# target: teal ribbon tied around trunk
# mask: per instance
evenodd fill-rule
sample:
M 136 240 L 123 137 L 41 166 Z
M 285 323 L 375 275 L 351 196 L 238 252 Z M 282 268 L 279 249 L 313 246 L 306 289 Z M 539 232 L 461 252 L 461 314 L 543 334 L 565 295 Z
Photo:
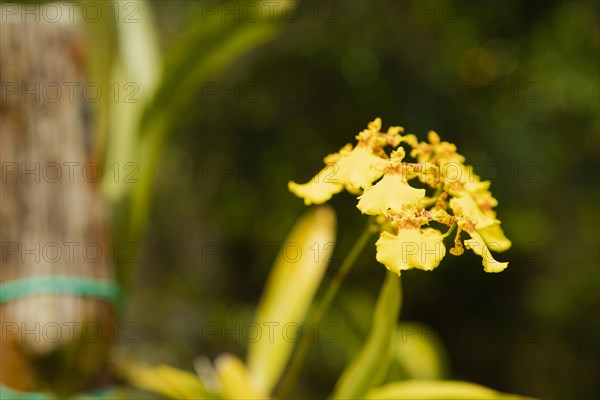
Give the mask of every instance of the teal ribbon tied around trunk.
M 0 384 L 0 399 L 7 400 L 62 400 L 66 398 L 55 396 L 49 393 L 37 392 L 24 392 L 12 389 L 4 385 Z M 111 386 L 112 387 L 101 388 L 82 393 L 76 394 L 65 399 L 74 400 L 114 400 L 121 397 L 116 394 L 116 388 Z
M 79 296 L 96 298 L 107 301 L 113 304 L 119 313 L 124 312 L 124 299 L 118 284 L 112 280 L 89 277 L 64 275 L 53 275 L 49 276 L 34 276 L 7 281 L 0 284 L 0 303 L 6 303 L 24 297 L 41 294 L 70 294 Z M 53 400 L 58 398 L 49 393 L 35 392 L 22 392 L 8 387 L 0 383 L 0 399 L 29 400 Z M 114 387 L 108 387 L 74 395 L 70 399 L 114 399 Z
M 49 276 L 34 276 L 7 281 L 0 284 L 0 303 L 8 302 L 23 297 L 40 294 L 68 294 L 101 299 L 113 303 L 118 311 L 122 311 L 124 304 L 122 295 L 118 284 L 112 280 L 89 277 L 65 275 L 51 275 Z

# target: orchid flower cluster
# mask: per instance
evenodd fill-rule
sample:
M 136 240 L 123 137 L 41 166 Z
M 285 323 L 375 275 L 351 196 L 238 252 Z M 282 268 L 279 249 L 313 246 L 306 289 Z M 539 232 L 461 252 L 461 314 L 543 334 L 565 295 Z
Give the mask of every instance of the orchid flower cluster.
M 403 135 L 404 129 L 398 126 L 390 127 L 385 133 L 381 131 L 382 121 L 378 117 L 356 136 L 357 145 L 348 144 L 338 152 L 324 158 L 326 166 L 312 180 L 304 184 L 289 182 L 289 191 L 304 199 L 306 205 L 324 203 L 343 190 L 358 196 L 357 208 L 364 214 L 374 216 L 381 232 L 376 244 L 376 259 L 390 270 L 399 275 L 401 271 L 415 268 L 429 271 L 437 267 L 446 254 L 445 238 L 454 234 L 453 245 L 448 252 L 456 257 L 463 254 L 465 248 L 481 256 L 485 272 L 499 272 L 505 269 L 509 263 L 496 261 L 490 253 L 490 249 L 500 252 L 510 248 L 511 242 L 505 236 L 493 209 L 498 203 L 489 190 L 490 182 L 481 180 L 465 162 L 464 157 L 458 153 L 455 145 L 441 140 L 437 133 L 429 131 L 427 142 L 419 142 L 414 134 Z M 406 151 L 414 161 L 406 161 Z M 388 156 L 385 147 L 393 148 Z

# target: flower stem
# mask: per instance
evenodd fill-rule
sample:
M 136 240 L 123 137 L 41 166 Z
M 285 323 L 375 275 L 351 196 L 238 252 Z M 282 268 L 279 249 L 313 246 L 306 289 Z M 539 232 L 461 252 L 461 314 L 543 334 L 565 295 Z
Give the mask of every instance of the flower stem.
M 288 397 L 299 376 L 300 371 L 316 335 L 317 325 L 320 320 L 324 317 L 340 288 L 342 283 L 373 234 L 377 229 L 370 220 L 367 226 L 361 234 L 350 251 L 343 260 L 339 269 L 329 283 L 321 299 L 316 306 L 312 308 L 306 320 L 305 325 L 306 329 L 299 342 L 295 351 L 292 355 L 288 370 L 282 379 L 278 389 L 278 397 L 283 399 Z
M 457 224 L 455 221 L 451 226 L 447 231 L 447 232 L 442 235 L 442 239 L 444 239 L 452 234 L 457 226 Z

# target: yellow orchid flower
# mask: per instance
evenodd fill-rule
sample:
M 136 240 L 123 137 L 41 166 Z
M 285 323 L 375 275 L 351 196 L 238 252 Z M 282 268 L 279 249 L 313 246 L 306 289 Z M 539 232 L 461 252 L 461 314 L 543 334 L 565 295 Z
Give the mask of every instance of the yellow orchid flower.
M 332 154 L 325 158 L 326 167 L 322 170 L 310 181 L 304 184 L 299 184 L 295 182 L 289 182 L 288 187 L 291 192 L 304 199 L 306 205 L 315 204 L 321 204 L 327 201 L 335 194 L 345 189 L 352 194 L 359 194 L 361 190 L 371 186 L 373 182 L 382 177 L 388 162 L 388 156 L 384 150 L 385 146 L 397 147 L 402 142 L 413 143 L 416 139 L 413 135 L 401 136 L 402 127 L 397 126 L 389 127 L 386 133 L 381 132 L 381 119 L 377 118 L 368 124 L 368 128 L 356 134 L 357 146 L 348 144 L 337 153 Z
M 303 198 L 306 205 L 315 204 L 321 204 L 327 201 L 334 195 L 345 189 L 351 193 L 355 194 L 359 193 L 361 189 L 369 186 L 383 175 L 387 160 L 381 158 L 375 155 L 367 148 L 363 146 L 358 146 L 349 151 L 342 149 L 339 153 L 329 156 L 328 159 L 337 159 L 328 163 L 326 167 L 322 170 L 310 181 L 304 184 L 299 184 L 291 181 L 287 184 L 290 191 L 299 197 Z
M 389 210 L 398 213 L 402 211 L 403 206 L 417 202 L 425 197 L 425 189 L 417 189 L 410 186 L 401 174 L 386 174 L 382 179 L 373 186 L 366 188 L 357 205 L 358 209 L 364 214 L 373 215 L 385 214 Z
M 450 202 L 450 206 L 455 214 L 467 218 L 473 223 L 475 228 L 486 244 L 494 250 L 499 252 L 508 250 L 511 246 L 511 242 L 504 234 L 500 226 L 500 221 L 491 216 L 496 213 L 482 211 L 470 194 L 463 192 L 460 197 L 454 197 Z
M 457 193 L 450 201 L 450 206 L 455 215 L 462 216 L 466 218 L 469 218 L 474 225 L 476 229 L 482 229 L 499 223 L 499 221 L 485 214 L 480 208 L 469 193 L 465 192 Z
M 427 271 L 432 270 L 438 266 L 446 253 L 442 235 L 439 231 L 431 228 L 423 229 L 410 229 L 400 230 L 396 236 L 388 232 L 383 232 L 376 243 L 377 252 L 376 257 L 377 261 L 385 265 L 387 269 L 399 275 L 401 271 L 415 268 Z
M 491 254 L 484 240 L 478 232 L 474 231 L 475 232 L 468 232 L 472 239 L 465 240 L 464 243 L 466 248 L 471 250 L 478 255 L 482 256 L 482 263 L 485 272 L 494 273 L 500 272 L 507 268 L 509 262 L 499 262 L 494 259 Z
M 375 221 L 383 232 L 377 242 L 377 259 L 393 272 L 414 268 L 432 270 L 437 266 L 445 254 L 443 239 L 456 230 L 453 247 L 449 251 L 456 256 L 461 255 L 466 247 L 481 255 L 486 272 L 497 272 L 505 269 L 507 264 L 494 261 L 489 251 L 504 251 L 510 248 L 511 242 L 505 235 L 493 209 L 498 203 L 489 190 L 490 182 L 482 180 L 466 162 L 453 143 L 443 141 L 435 131 L 428 131 L 427 141 L 419 141 L 414 134 L 403 135 L 404 129 L 398 126 L 390 127 L 386 133 L 381 132 L 381 119 L 377 118 L 356 136 L 357 143 L 354 147 L 350 144 L 325 159 L 327 167 L 317 174 L 313 180 L 305 184 L 289 183 L 290 191 L 303 198 L 306 204 L 319 204 L 329 200 L 333 195 L 343 190 L 359 195 L 357 207 L 363 214 L 376 216 Z M 445 234 L 427 225 L 431 223 L 449 226 Z M 463 246 L 462 231 L 468 232 L 472 236 Z M 414 178 L 421 187 L 415 187 L 409 184 Z M 408 150 L 412 161 L 403 161 Z M 393 147 L 390 154 L 385 151 L 386 146 Z
M 498 223 L 487 227 L 482 229 L 476 230 L 483 239 L 487 246 L 491 248 L 494 252 L 502 252 L 507 250 L 511 247 L 512 243 L 504 234 L 503 230 L 500 226 L 499 220 Z
M 318 204 L 322 204 L 330 200 L 333 195 L 338 193 L 343 190 L 344 186 L 330 179 L 336 169 L 335 164 L 330 164 L 318 173 L 312 180 L 305 184 L 298 184 L 294 182 L 288 182 L 288 189 L 297 196 L 304 199 L 305 205 Z
M 390 160 L 387 165 L 384 177 L 374 185 L 366 188 L 357 205 L 363 214 L 374 215 L 386 214 L 390 211 L 396 213 L 401 213 L 405 205 L 414 204 L 425 197 L 425 190 L 411 187 L 407 181 L 407 174 L 413 173 L 412 166 L 410 167 L 402 163 L 405 153 L 401 147 L 397 150 L 392 152 Z
M 333 176 L 333 180 L 338 180 L 350 193 L 357 194 L 360 190 L 369 186 L 383 175 L 387 162 L 388 161 L 375 155 L 368 148 L 361 146 L 357 146 L 347 155 L 340 158 L 337 163 L 338 169 Z

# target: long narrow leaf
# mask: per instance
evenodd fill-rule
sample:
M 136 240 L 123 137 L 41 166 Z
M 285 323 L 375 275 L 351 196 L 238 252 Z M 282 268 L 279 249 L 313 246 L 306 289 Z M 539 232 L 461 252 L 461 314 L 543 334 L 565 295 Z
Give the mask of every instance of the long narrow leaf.
M 158 47 L 156 29 L 147 3 L 139 0 L 128 2 L 128 7 L 135 7 L 135 21 L 129 21 L 124 18 L 119 18 L 116 25 L 119 52 L 112 69 L 110 90 L 109 115 L 109 128 L 106 159 L 107 167 L 112 170 L 112 174 L 105 174 L 102 185 L 105 194 L 113 203 L 126 194 L 127 190 L 139 177 L 137 173 L 139 166 L 139 125 L 143 114 L 158 85 L 160 74 L 160 57 Z
M 442 379 L 446 378 L 448 369 L 446 353 L 440 338 L 435 331 L 423 323 L 417 322 L 402 322 L 397 328 L 393 351 L 393 359 L 392 364 L 401 370 L 401 375 L 402 379 Z
M 280 27 L 276 22 L 276 18 L 285 2 L 278 2 L 273 19 L 262 19 L 254 23 L 233 23 L 223 22 L 220 13 L 216 13 L 198 18 L 180 41 L 165 55 L 161 81 L 150 104 L 146 109 L 140 123 L 141 140 L 139 161 L 140 169 L 140 179 L 133 189 L 130 205 L 130 232 L 134 236 L 143 229 L 143 224 L 149 208 L 149 201 L 155 168 L 158 162 L 165 138 L 193 96 L 209 78 L 231 64 L 242 55 L 271 39 L 278 33 Z M 261 2 L 262 7 L 273 7 L 269 2 Z
M 467 382 L 455 381 L 416 380 L 411 381 L 397 382 L 373 389 L 369 391 L 365 399 L 381 400 L 452 400 L 522 400 L 530 398 L 509 394 L 501 393 L 489 388 L 476 384 Z
M 256 21 L 235 21 L 223 20 L 222 10 L 217 10 L 213 13 L 208 13 L 204 10 L 194 18 L 194 22 L 184 31 L 181 37 L 165 55 L 163 66 L 163 75 L 160 86 L 156 92 L 155 102 L 148 111 L 148 123 L 156 112 L 162 112 L 168 108 L 170 113 L 180 111 L 182 105 L 187 104 L 200 85 L 210 77 L 244 53 L 258 46 L 276 35 L 280 27 L 277 23 L 283 9 L 290 1 L 283 1 L 275 2 L 263 1 L 255 4 L 262 8 L 261 14 L 271 18 L 260 18 Z M 220 7 L 229 7 L 223 3 L 215 6 Z
M 87 70 L 88 78 L 107 92 L 111 83 L 111 70 L 114 63 L 117 44 L 116 27 L 110 15 L 112 2 L 96 2 L 94 4 L 105 17 L 93 22 L 87 22 L 83 24 L 86 35 L 86 42 L 88 46 Z M 93 105 L 92 109 L 94 117 L 92 130 L 95 138 L 93 147 L 94 159 L 103 165 L 105 161 L 107 144 L 110 135 L 109 122 L 109 110 L 111 106 L 111 96 L 105 94 Z M 85 7 L 95 0 L 84 0 L 81 5 Z
M 116 362 L 115 368 L 119 375 L 126 379 L 129 383 L 141 389 L 161 394 L 168 397 L 176 399 L 214 399 L 219 398 L 215 394 L 208 392 L 202 384 L 199 378 L 194 374 L 185 370 L 181 370 L 164 365 L 152 366 L 147 365 L 137 362 L 121 359 Z
M 392 355 L 392 347 L 396 324 L 401 305 L 401 290 L 398 276 L 388 271 L 375 308 L 371 331 L 362 350 L 346 369 L 336 385 L 332 398 L 337 399 L 361 398 L 370 389 L 381 382 L 385 377 Z
M 271 272 L 262 298 L 258 307 L 255 323 L 261 334 L 256 342 L 250 343 L 248 353 L 248 365 L 255 386 L 263 392 L 270 393 L 280 377 L 291 354 L 298 331 L 304 320 L 326 269 L 335 241 L 336 219 L 333 211 L 328 205 L 308 210 L 297 223 L 285 241 Z
M 270 396 L 263 394 L 255 389 L 252 382 L 247 369 L 243 362 L 235 356 L 230 354 L 222 354 L 215 361 L 215 366 L 222 386 L 221 391 L 224 398 L 231 399 L 242 399 L 246 400 L 253 399 L 266 399 Z

